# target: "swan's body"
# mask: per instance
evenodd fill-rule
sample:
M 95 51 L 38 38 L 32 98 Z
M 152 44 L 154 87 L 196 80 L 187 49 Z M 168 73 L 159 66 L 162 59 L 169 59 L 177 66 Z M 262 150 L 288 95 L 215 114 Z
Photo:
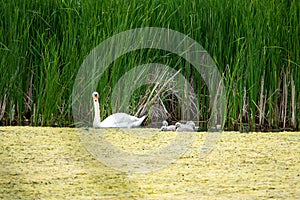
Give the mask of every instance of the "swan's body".
M 176 131 L 179 132 L 192 132 L 196 131 L 195 124 L 194 122 L 190 121 L 189 120 L 186 124 L 182 124 L 178 122 L 175 124 L 176 128 Z
M 176 126 L 174 125 L 169 125 L 168 127 L 168 122 L 164 120 L 162 123 L 164 125 L 161 127 L 161 131 L 176 131 Z
M 140 126 L 144 120 L 145 120 L 146 116 L 144 116 L 140 118 L 124 113 L 115 113 L 109 116 L 104 120 L 101 123 L 100 115 L 99 104 L 98 97 L 99 99 L 99 94 L 96 92 L 93 93 L 94 107 L 95 113 L 93 125 L 94 128 L 128 128 Z

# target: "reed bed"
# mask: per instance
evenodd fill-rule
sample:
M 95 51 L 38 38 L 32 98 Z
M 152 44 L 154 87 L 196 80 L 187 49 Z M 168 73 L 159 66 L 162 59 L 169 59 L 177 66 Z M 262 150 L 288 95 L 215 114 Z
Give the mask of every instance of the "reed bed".
M 68 126 L 73 124 L 72 113 L 72 90 L 77 71 L 88 53 L 101 42 L 118 33 L 129 29 L 143 27 L 161 27 L 173 29 L 189 36 L 197 41 L 209 52 L 223 76 L 227 94 L 227 112 L 225 129 L 246 131 L 250 130 L 299 129 L 300 120 L 300 71 L 300 57 L 299 24 L 300 2 L 296 0 L 287 1 L 279 0 L 243 1 L 210 0 L 190 1 L 159 1 L 123 0 L 101 1 L 83 0 L 29 1 L 29 0 L 0 1 L 0 63 L 1 74 L 0 85 L 0 120 L 2 125 L 24 124 L 48 126 Z M 201 77 L 190 65 L 180 58 L 167 52 L 146 49 L 128 53 L 113 63 L 101 78 L 98 89 L 103 94 L 100 102 L 103 107 L 102 118 L 112 112 L 109 101 L 112 88 L 123 74 L 138 65 L 155 62 L 173 66 L 175 70 L 180 70 L 190 82 L 198 95 L 198 100 L 201 106 L 199 117 L 204 123 L 210 118 L 208 91 Z M 152 86 L 148 89 L 142 88 L 138 89 L 130 102 L 132 112 L 137 111 L 144 95 L 149 94 Z M 164 102 L 173 120 L 178 120 L 178 107 L 171 96 L 174 102 Z

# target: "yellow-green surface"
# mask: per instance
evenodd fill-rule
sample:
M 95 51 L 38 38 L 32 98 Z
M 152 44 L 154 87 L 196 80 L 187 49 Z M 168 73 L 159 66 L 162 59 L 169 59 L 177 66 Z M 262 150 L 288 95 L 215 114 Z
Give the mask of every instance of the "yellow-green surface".
M 265 199 L 269 198 L 280 199 L 300 199 L 300 133 L 254 133 L 244 134 L 232 132 L 223 134 L 220 140 L 215 147 L 213 152 L 204 158 L 199 158 L 197 151 L 183 154 L 180 159 L 163 169 L 145 174 L 128 175 L 123 172 L 116 171 L 105 166 L 91 156 L 80 142 L 77 129 L 24 127 L 0 127 L 0 199 L 132 199 Z M 134 145 L 142 145 L 138 142 L 125 143 L 119 138 L 115 143 L 128 149 L 134 149 Z M 170 139 L 173 134 L 160 136 L 166 133 L 158 132 L 154 136 L 159 143 Z M 192 146 L 201 146 L 204 133 L 197 133 L 197 137 Z M 154 141 L 149 139 L 149 144 L 145 147 L 157 146 Z M 110 140 L 114 140 L 113 131 Z M 131 138 L 126 135 L 127 141 Z

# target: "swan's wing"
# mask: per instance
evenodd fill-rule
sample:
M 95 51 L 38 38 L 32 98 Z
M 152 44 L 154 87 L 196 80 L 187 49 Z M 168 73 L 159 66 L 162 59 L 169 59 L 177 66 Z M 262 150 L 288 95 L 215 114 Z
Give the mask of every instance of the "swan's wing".
M 130 127 L 137 127 L 141 125 L 145 119 L 146 117 L 146 115 L 145 115 L 140 118 L 135 117 L 135 118 Z
M 144 120 L 146 116 L 139 118 L 136 117 L 125 113 L 116 113 L 109 116 L 104 120 L 101 123 L 101 127 L 118 127 L 122 128 L 122 127 L 126 128 L 129 127 L 133 127 L 141 125 L 141 124 Z

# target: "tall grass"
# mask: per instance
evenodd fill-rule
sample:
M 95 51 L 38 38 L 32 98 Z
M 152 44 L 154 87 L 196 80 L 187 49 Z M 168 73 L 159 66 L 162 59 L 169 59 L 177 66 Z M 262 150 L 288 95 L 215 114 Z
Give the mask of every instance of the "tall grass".
M 214 0 L 196 1 L 161 1 L 157 0 L 149 1 L 136 0 L 130 1 L 116 1 L 69 0 L 23 1 L 0 1 L 0 65 L 1 74 L 0 87 L 0 120 L 2 124 L 21 124 L 66 126 L 72 124 L 71 97 L 73 83 L 80 65 L 91 50 L 104 40 L 122 31 L 134 28 L 151 26 L 169 28 L 186 34 L 200 43 L 212 56 L 223 76 L 227 91 L 227 118 L 225 127 L 230 130 L 280 129 L 285 128 L 299 129 L 300 120 L 300 40 L 300 15 L 300 4 L 298 0 L 285 1 L 281 0 L 241 1 Z M 183 60 L 166 52 L 150 50 L 140 50 L 128 54 L 114 62 L 101 78 L 98 89 L 102 93 L 101 104 L 103 117 L 111 113 L 109 98 L 114 85 L 125 72 L 138 65 L 153 62 L 160 62 L 171 65 L 185 75 L 198 93 L 198 98 L 200 105 L 200 119 L 205 121 L 210 117 L 208 91 L 200 75 Z M 131 102 L 132 109 L 138 106 L 139 98 L 135 97 Z M 136 92 L 140 96 L 147 94 L 143 88 Z M 173 105 L 169 108 L 175 113 Z M 178 120 L 178 115 L 172 117 Z

